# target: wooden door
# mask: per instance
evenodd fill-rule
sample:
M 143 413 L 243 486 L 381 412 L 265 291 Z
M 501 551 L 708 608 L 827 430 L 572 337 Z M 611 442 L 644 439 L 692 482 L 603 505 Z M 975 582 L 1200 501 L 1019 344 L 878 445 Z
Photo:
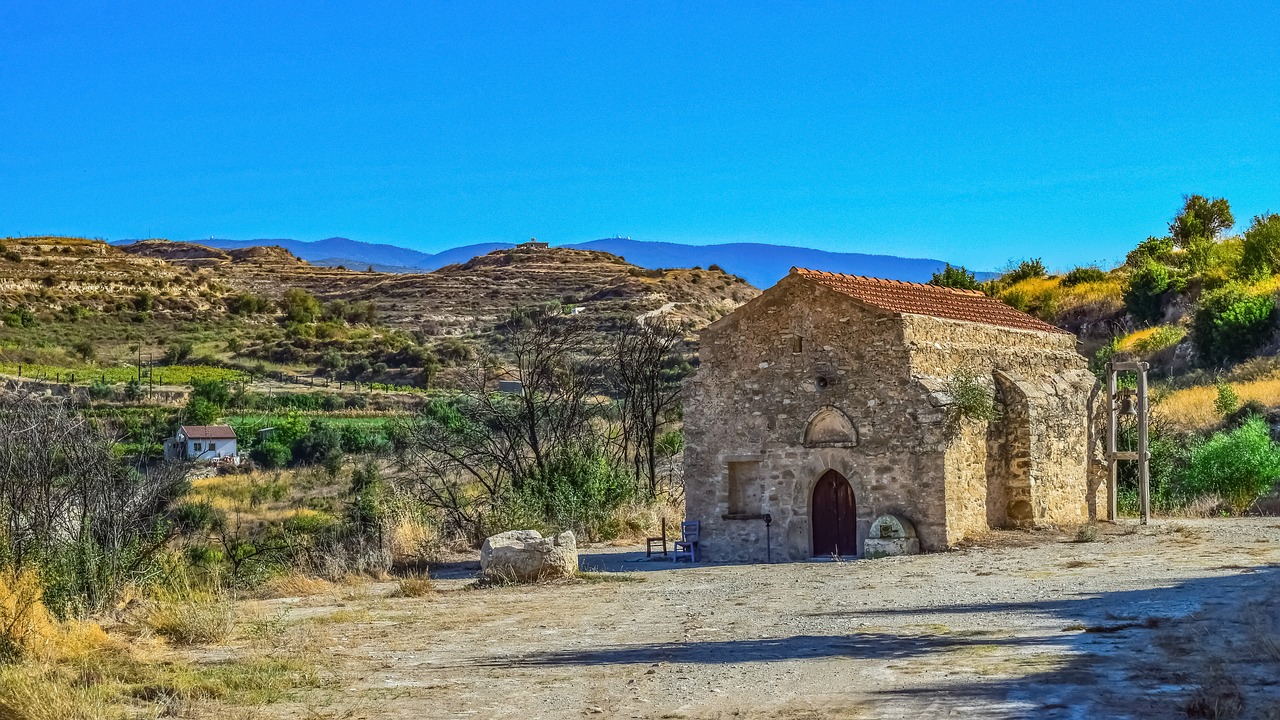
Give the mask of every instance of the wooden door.
M 856 557 L 856 507 L 851 487 L 846 478 L 834 470 L 828 470 L 814 487 L 811 506 L 813 550 L 814 557 L 833 556 Z

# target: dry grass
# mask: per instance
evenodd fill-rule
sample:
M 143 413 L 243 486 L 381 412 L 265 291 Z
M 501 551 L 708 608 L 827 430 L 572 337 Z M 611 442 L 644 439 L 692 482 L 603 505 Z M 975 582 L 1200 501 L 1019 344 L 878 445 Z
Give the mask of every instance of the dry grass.
M 287 574 L 270 578 L 255 595 L 262 599 L 271 599 L 314 596 L 334 592 L 335 587 L 333 583 L 321 578 L 297 572 L 292 572 Z
M 33 572 L 1 572 L 0 577 L 0 662 L 7 660 L 59 661 L 76 659 L 94 652 L 108 642 L 106 635 L 97 624 L 74 620 L 60 621 L 44 607 L 39 576 Z
M 1107 278 L 1103 280 L 1066 287 L 1061 286 L 1061 277 L 1043 277 L 1026 279 L 1013 284 L 999 294 L 1000 299 L 1015 307 L 1025 310 L 1049 321 L 1058 321 L 1069 319 L 1079 321 L 1090 316 L 1101 316 L 1114 314 L 1123 308 L 1122 285 L 1119 279 Z
M 1138 330 L 1123 337 L 1117 342 L 1117 350 L 1123 352 L 1144 355 L 1156 352 L 1175 345 L 1183 339 L 1187 333 L 1185 328 L 1175 325 L 1157 326 Z
M 219 643 L 228 639 L 235 633 L 237 617 L 234 605 L 227 598 L 213 597 L 182 602 L 161 601 L 147 614 L 146 623 L 153 631 L 179 644 L 188 645 Z
M 396 590 L 392 592 L 391 597 L 406 598 L 420 598 L 434 596 L 438 591 L 433 582 L 426 575 L 417 575 L 402 578 L 398 580 Z
M 1202 385 L 1173 391 L 1159 397 L 1152 410 L 1155 415 L 1173 431 L 1198 431 L 1214 427 L 1220 419 L 1214 407 L 1217 396 L 1216 385 Z M 1242 402 L 1257 401 L 1269 407 L 1280 404 L 1280 372 L 1260 379 L 1233 384 L 1234 389 Z

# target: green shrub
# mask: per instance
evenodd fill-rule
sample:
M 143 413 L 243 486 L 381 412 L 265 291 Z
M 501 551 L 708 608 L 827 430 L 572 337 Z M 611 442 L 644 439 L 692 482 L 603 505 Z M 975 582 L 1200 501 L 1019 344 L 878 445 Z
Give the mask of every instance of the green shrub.
M 634 497 L 635 486 L 622 470 L 613 466 L 605 454 L 589 447 L 566 449 L 548 462 L 545 472 L 531 474 L 518 483 L 515 501 L 524 505 L 524 510 L 535 512 L 552 530 L 572 530 L 580 536 L 592 541 L 611 539 L 618 536 L 622 528 L 616 524 L 615 511 Z
M 973 420 L 988 421 L 996 419 L 999 413 L 995 403 L 994 392 L 974 373 L 967 370 L 961 370 L 956 372 L 948 382 L 946 390 L 953 398 L 953 410 L 959 417 Z
M 34 327 L 37 323 L 37 319 L 31 310 L 26 305 L 20 305 L 11 309 L 4 313 L 3 318 L 5 325 L 16 328 L 27 328 Z
M 100 379 L 95 379 L 88 387 L 88 393 L 91 399 L 96 400 L 107 400 L 114 396 L 114 389 L 111 384 Z
M 278 469 L 287 466 L 293 457 L 290 447 L 280 442 L 269 441 L 249 452 L 251 459 L 256 463 L 267 469 Z
M 1139 268 L 1151 262 L 1166 264 L 1172 261 L 1175 246 L 1172 237 L 1149 237 L 1127 254 L 1125 264 L 1130 267 Z
M 164 361 L 169 365 L 176 365 L 184 362 L 191 357 L 195 347 L 191 341 L 181 341 L 170 344 L 166 349 L 164 355 Z
M 1126 309 L 1138 322 L 1156 322 L 1163 317 L 1163 295 L 1173 287 L 1173 277 L 1168 267 L 1153 261 L 1147 261 L 1131 274 L 1123 298 Z
M 231 397 L 228 384 L 224 381 L 208 379 L 194 379 L 191 384 L 192 388 L 191 397 L 203 399 L 220 408 L 225 408 L 230 402 Z
M 1273 297 L 1252 295 L 1239 283 L 1231 283 L 1223 287 L 1206 293 L 1202 297 L 1193 321 L 1192 338 L 1199 353 L 1202 364 L 1209 366 L 1228 361 L 1243 360 L 1260 347 L 1271 337 L 1275 324 L 1276 307 Z
M 1269 213 L 1255 217 L 1250 227 L 1245 231 L 1242 250 L 1241 271 L 1246 277 L 1259 278 L 1275 274 L 1280 271 L 1280 214 Z
M 223 409 L 204 399 L 192 396 L 189 400 L 184 411 L 184 419 L 187 424 L 196 425 L 211 425 L 217 420 Z
M 1029 260 L 1025 260 L 1021 262 L 1013 269 L 1003 275 L 1000 279 L 1001 283 L 1013 284 L 1025 280 L 1035 278 L 1041 278 L 1047 276 L 1047 271 L 1041 259 L 1036 258 Z
M 342 444 L 340 432 L 330 425 L 314 422 L 307 433 L 297 439 L 292 445 L 292 459 L 295 464 L 303 464 L 322 465 L 333 474 L 340 468 L 342 459 Z
M 1240 405 L 1240 400 L 1237 394 L 1231 385 L 1225 382 L 1219 382 L 1216 387 L 1215 411 L 1220 415 L 1225 417 L 1233 413 L 1239 409 Z
M 1260 418 L 1254 417 L 1233 431 L 1215 434 L 1207 441 L 1193 448 L 1183 487 L 1189 494 L 1202 496 L 1216 494 L 1239 512 L 1246 510 L 1259 497 L 1271 491 L 1280 477 L 1280 446 L 1272 441 L 1267 423 Z
M 1071 287 L 1086 283 L 1104 281 L 1107 277 L 1107 273 L 1099 268 L 1092 266 L 1085 266 L 1075 268 L 1065 274 L 1061 281 L 1061 286 L 1066 287 Z
M 306 291 L 298 288 L 291 288 L 285 292 L 280 302 L 280 306 L 288 323 L 301 324 L 306 324 L 314 322 L 318 319 L 321 313 L 321 305 L 315 297 Z

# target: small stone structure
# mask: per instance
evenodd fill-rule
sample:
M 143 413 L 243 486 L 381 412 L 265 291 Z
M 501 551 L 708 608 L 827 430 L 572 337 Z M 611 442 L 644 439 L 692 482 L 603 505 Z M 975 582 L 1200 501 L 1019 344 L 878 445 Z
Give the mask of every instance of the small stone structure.
M 1098 477 L 1089 475 L 1089 402 L 1096 381 L 1076 347 L 1076 337 L 978 292 L 797 269 L 791 275 L 701 333 L 699 370 L 687 381 L 685 411 L 685 477 L 687 518 L 702 522 L 701 555 L 712 561 L 751 561 L 861 555 L 875 519 L 890 513 L 913 524 L 921 550 L 941 549 L 994 527 L 1084 523 L 1090 518 Z M 985 420 L 961 411 L 951 393 L 963 379 L 992 397 L 999 417 Z M 771 515 L 771 534 L 760 519 Z
M 532 530 L 516 530 L 502 533 L 487 538 L 481 548 L 480 562 L 482 575 L 489 578 L 521 582 L 526 582 L 574 576 L 579 570 L 575 534 L 569 530 L 551 538 L 544 538 L 539 532 Z
M 863 555 L 868 558 L 916 554 L 920 552 L 919 541 L 914 527 L 909 520 L 889 513 L 876 519 L 872 522 L 869 535 L 864 542 Z

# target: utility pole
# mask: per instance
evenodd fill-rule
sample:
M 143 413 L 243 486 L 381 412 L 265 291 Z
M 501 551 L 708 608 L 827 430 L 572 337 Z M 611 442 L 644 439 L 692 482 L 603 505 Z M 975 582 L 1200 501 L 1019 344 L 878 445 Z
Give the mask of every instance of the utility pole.
M 1145 362 L 1108 362 L 1106 366 L 1106 381 L 1108 421 L 1107 426 L 1107 458 L 1109 469 L 1108 490 L 1108 519 L 1113 522 L 1118 519 L 1117 481 L 1119 460 L 1138 461 L 1140 524 L 1147 524 L 1150 516 L 1149 423 L 1148 373 L 1149 365 Z M 1119 451 L 1117 440 L 1121 416 L 1136 418 L 1138 435 L 1136 450 Z M 1132 372 L 1137 374 L 1136 389 L 1118 389 L 1118 374 L 1122 372 Z

